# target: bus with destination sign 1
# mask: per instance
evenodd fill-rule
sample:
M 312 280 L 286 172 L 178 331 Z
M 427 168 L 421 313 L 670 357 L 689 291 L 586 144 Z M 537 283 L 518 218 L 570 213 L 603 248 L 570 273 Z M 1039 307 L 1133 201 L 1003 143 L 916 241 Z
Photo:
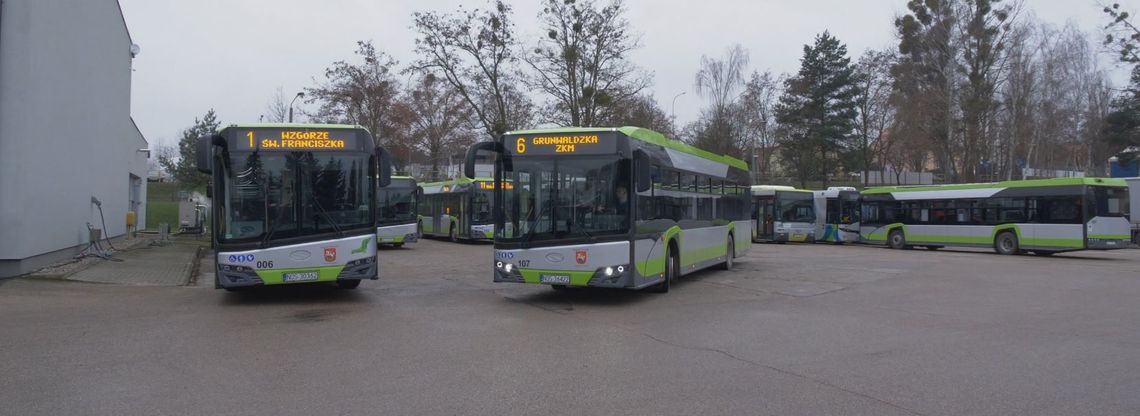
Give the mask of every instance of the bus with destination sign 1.
M 390 184 L 391 158 L 387 151 L 375 145 L 370 133 L 360 126 L 293 124 L 246 124 L 227 126 L 216 134 L 199 138 L 197 145 L 197 168 L 211 175 L 211 234 L 216 262 L 215 287 L 234 290 L 255 286 L 321 282 L 333 282 L 345 289 L 356 288 L 362 279 L 376 279 L 378 269 L 376 253 L 376 189 Z

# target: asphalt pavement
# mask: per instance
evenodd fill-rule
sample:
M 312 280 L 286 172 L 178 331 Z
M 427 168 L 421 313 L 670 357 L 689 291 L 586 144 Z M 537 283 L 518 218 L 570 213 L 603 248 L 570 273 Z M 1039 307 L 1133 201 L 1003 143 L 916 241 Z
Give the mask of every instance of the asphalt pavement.
M 999 256 L 982 251 L 898 251 L 864 246 L 758 245 L 730 271 L 708 271 L 684 279 L 669 293 L 585 290 L 557 292 L 545 287 L 490 282 L 491 246 L 427 241 L 381 252 L 381 281 L 366 281 L 354 292 L 327 286 L 293 286 L 233 294 L 204 287 L 127 286 L 38 279 L 0 280 L 0 414 L 36 415 L 83 414 L 465 414 L 892 415 L 1136 415 L 1140 407 L 1140 250 L 1071 253 L 1050 258 Z

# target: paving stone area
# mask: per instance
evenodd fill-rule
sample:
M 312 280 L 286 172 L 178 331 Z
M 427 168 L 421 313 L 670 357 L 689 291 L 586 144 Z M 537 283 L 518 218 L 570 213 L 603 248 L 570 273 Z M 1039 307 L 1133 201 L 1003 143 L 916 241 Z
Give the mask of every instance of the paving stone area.
M 172 244 L 164 246 L 144 246 L 129 251 L 117 253 L 112 261 L 103 261 L 86 269 L 67 276 L 67 280 L 97 283 L 146 286 L 182 286 L 188 284 L 197 255 L 198 246 L 189 244 Z

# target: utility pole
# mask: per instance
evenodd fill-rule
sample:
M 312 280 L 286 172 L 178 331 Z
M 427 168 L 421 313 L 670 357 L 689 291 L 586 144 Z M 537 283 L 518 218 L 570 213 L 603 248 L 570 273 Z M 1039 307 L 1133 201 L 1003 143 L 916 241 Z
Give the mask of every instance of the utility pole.
M 299 98 L 305 97 L 303 92 L 298 92 L 290 103 L 289 105 L 289 109 L 288 118 L 290 123 L 294 122 L 293 121 L 293 105 L 295 101 Z

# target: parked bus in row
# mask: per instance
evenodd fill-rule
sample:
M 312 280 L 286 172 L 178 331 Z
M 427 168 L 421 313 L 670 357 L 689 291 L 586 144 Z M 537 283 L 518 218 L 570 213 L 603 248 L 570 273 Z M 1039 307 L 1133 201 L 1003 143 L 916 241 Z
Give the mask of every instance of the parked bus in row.
M 568 128 L 509 132 L 495 141 L 476 144 L 468 151 L 465 175 L 474 176 L 474 161 L 479 150 L 497 154 L 494 169 L 494 201 L 493 227 L 494 237 L 493 281 L 551 285 L 554 289 L 573 287 L 646 288 L 666 293 L 678 277 L 709 267 L 732 268 L 735 259 L 751 246 L 750 204 L 748 166 L 741 160 L 704 151 L 643 128 L 625 127 L 617 128 Z
M 389 185 L 378 189 L 377 196 L 377 244 L 389 245 L 395 247 L 401 247 L 407 243 L 415 243 L 419 237 L 417 201 L 421 196 L 422 190 L 417 184 L 416 180 L 407 176 L 393 176 Z
M 813 242 L 816 238 L 816 217 L 813 191 L 797 189 L 790 186 L 766 185 L 756 185 L 751 187 L 752 205 L 752 219 L 754 230 L 754 242 Z
M 873 244 L 884 244 L 897 249 L 918 246 L 934 249 L 951 246 L 992 248 L 1000 254 L 1015 254 L 1027 252 L 1045 256 L 1060 252 L 1090 249 L 1101 250 L 1125 248 L 1130 244 L 1130 225 L 1125 215 L 1128 211 L 1129 194 L 1126 182 L 1121 179 L 1081 178 L 1060 178 L 977 184 L 881 187 L 869 188 L 862 192 L 861 241 Z
M 422 235 L 447 238 L 454 242 L 492 239 L 491 197 L 496 183 L 490 178 L 460 178 L 445 181 L 421 184 L 422 196 L 419 205 L 419 225 Z
M 376 232 L 376 189 L 390 184 L 390 155 L 382 148 L 376 147 L 369 131 L 360 126 L 288 124 L 230 125 L 216 134 L 200 138 L 197 145 L 197 168 L 212 175 L 212 237 L 215 254 L 215 287 L 233 291 L 252 286 L 320 282 L 334 282 L 343 289 L 355 289 L 362 279 L 377 279 Z
M 826 190 L 814 192 L 815 230 L 815 242 L 841 243 L 858 243 L 860 231 L 859 227 L 861 204 L 861 195 L 854 187 L 830 187 Z

